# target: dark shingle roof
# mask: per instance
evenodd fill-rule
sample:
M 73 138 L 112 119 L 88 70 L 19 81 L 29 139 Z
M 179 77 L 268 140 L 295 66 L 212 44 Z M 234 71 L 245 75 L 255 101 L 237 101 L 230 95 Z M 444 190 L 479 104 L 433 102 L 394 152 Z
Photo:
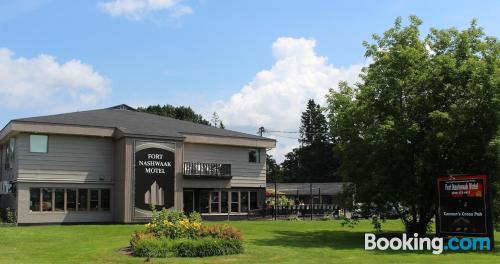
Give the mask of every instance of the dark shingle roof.
M 175 138 L 183 138 L 183 134 L 194 134 L 216 136 L 234 137 L 261 140 L 273 140 L 255 135 L 238 132 L 195 123 L 136 111 L 132 108 L 122 107 L 117 106 L 111 108 L 60 114 L 36 117 L 18 119 L 12 120 L 15 122 L 27 122 L 51 124 L 60 124 L 99 127 L 115 128 L 126 134 Z

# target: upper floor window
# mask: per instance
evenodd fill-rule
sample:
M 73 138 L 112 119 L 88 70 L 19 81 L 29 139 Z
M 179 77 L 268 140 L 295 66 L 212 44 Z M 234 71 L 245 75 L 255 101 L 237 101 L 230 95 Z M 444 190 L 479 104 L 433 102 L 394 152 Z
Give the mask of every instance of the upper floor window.
M 257 149 L 250 149 L 249 152 L 248 156 L 249 158 L 249 162 L 254 163 L 260 163 L 260 151 Z
M 5 151 L 5 157 L 4 159 L 5 169 L 12 169 L 15 157 L 15 144 L 16 146 L 15 138 L 11 138 L 6 146 Z
M 30 152 L 39 153 L 47 153 L 48 151 L 48 136 L 46 135 L 30 135 Z

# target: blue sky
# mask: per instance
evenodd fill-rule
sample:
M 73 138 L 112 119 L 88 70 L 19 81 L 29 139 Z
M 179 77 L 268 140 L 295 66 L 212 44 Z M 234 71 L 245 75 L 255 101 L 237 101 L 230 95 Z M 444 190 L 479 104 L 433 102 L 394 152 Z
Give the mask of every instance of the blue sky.
M 488 35 L 500 36 L 500 3 L 496 1 L 401 1 L 295 1 L 135 0 L 68 1 L 56 0 L 0 0 L 0 98 L 0 122 L 2 127 L 13 118 L 104 107 L 124 103 L 134 106 L 157 104 L 190 105 L 209 119 L 212 112 L 217 111 L 228 128 L 253 133 L 262 125 L 271 130 L 296 130 L 300 113 L 308 98 L 314 98 L 323 103 L 324 93 L 340 80 L 355 81 L 360 68 L 366 64 L 362 40 L 369 40 L 372 33 L 381 33 L 392 25 L 397 16 L 407 17 L 411 14 L 418 15 L 424 22 L 422 29 L 455 27 L 465 28 L 476 17 Z M 280 161 L 283 153 L 296 146 L 296 140 L 279 134 L 269 135 L 279 140 L 279 147 L 274 153 Z

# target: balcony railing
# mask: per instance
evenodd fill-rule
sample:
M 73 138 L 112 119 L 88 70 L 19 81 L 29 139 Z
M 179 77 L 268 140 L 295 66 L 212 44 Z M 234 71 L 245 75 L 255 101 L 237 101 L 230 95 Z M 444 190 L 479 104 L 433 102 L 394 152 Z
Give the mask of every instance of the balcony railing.
M 210 163 L 190 162 L 184 162 L 184 176 L 205 177 L 214 177 L 227 178 L 231 178 L 231 164 Z

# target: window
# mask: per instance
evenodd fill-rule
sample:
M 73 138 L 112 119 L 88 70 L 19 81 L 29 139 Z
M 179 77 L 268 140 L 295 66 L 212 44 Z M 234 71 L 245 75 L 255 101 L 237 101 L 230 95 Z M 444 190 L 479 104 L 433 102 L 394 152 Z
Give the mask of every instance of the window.
M 87 196 L 88 198 L 88 190 L 86 189 L 79 189 L 78 192 L 78 211 L 87 211 L 88 209 Z
M 40 201 L 41 203 L 40 196 L 40 192 L 41 192 L 40 188 L 31 188 L 30 191 L 30 212 L 39 212 L 40 210 Z
M 43 188 L 42 191 L 42 211 L 52 211 L 53 207 L 53 198 L 52 196 L 53 190 L 49 188 Z
M 209 192 L 207 191 L 200 191 L 200 209 L 201 213 L 209 213 Z
M 76 193 L 76 189 L 67 189 L 66 192 L 67 197 L 66 206 L 66 210 L 69 211 L 75 211 L 76 209 L 77 197 Z
M 90 190 L 86 189 L 42 188 L 30 188 L 30 212 L 61 212 L 84 211 L 96 211 L 110 211 L 110 189 L 94 189 Z
M 110 209 L 110 190 L 108 189 L 105 189 L 101 190 L 101 209 L 104 211 L 109 211 Z
M 200 191 L 200 209 L 201 213 L 245 213 L 250 210 L 254 210 L 259 208 L 258 197 L 258 191 L 217 191 Z
M 241 212 L 247 212 L 248 210 L 248 192 L 242 192 L 240 193 L 241 197 L 240 198 Z
M 228 192 L 221 192 L 221 213 L 228 213 Z
M 30 152 L 37 153 L 47 153 L 48 151 L 48 136 L 46 135 L 30 135 Z
M 11 138 L 9 141 L 8 145 L 6 146 L 5 155 L 4 167 L 6 170 L 14 168 L 13 167 L 13 165 L 15 157 L 15 138 Z
M 99 190 L 90 190 L 90 210 L 93 211 L 97 211 L 99 208 Z
M 239 212 L 239 192 L 231 192 L 231 212 Z
M 219 192 L 211 192 L 210 199 L 210 205 L 211 203 L 210 212 L 213 213 L 218 213 L 219 211 L 220 200 L 219 199 Z
M 249 150 L 249 162 L 254 163 L 260 163 L 260 151 L 256 149 L 251 149 L 253 150 Z
M 252 210 L 257 209 L 257 192 L 250 192 L 250 210 Z
M 64 205 L 64 189 L 55 189 L 55 211 L 63 211 L 65 210 Z

